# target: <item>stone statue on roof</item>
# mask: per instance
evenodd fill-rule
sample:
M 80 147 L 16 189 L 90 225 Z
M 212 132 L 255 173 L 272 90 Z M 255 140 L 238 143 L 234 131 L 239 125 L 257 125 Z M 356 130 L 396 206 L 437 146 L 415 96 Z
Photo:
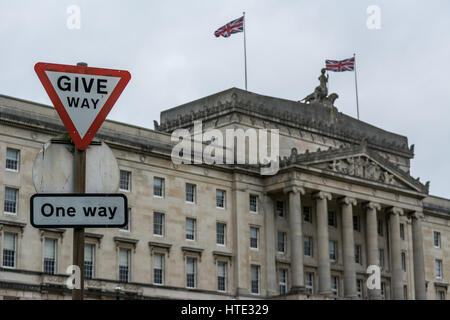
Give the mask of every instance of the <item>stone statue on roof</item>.
M 330 107 L 334 105 L 334 102 L 339 96 L 335 93 L 328 95 L 328 89 L 327 85 L 329 77 L 326 73 L 326 69 L 324 67 L 321 71 L 321 74 L 318 79 L 321 84 L 315 88 L 314 92 L 298 102 L 313 103 L 320 103 Z

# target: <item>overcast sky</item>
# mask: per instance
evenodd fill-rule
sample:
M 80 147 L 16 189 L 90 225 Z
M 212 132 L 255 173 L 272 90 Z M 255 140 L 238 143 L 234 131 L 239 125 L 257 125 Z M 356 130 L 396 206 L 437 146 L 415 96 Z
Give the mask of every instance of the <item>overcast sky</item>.
M 431 180 L 431 194 L 450 198 L 450 89 L 448 78 L 450 50 L 450 0 L 390 0 L 304 1 L 256 0 L 198 1 L 192 0 L 126 1 L 0 0 L 0 93 L 46 104 L 52 104 L 32 68 L 37 61 L 67 64 L 86 61 L 90 66 L 130 70 L 132 79 L 107 118 L 153 129 L 153 120 L 159 120 L 160 111 L 233 87 L 244 88 L 243 33 L 226 38 L 215 38 L 213 34 L 216 29 L 246 12 L 246 27 L 249 91 L 287 99 L 300 100 L 313 91 L 325 59 L 346 59 L 356 53 L 361 119 L 378 127 L 407 136 L 410 144 L 415 144 L 416 157 L 412 162 L 412 175 L 424 181 Z M 356 117 L 354 73 L 330 73 L 330 92 L 337 92 L 340 97 L 335 104 L 341 112 Z M 381 29 L 369 30 L 366 24 L 370 15 L 366 11 L 371 4 L 381 8 Z M 77 5 L 81 10 L 81 29 L 71 29 L 67 27 L 69 5 Z

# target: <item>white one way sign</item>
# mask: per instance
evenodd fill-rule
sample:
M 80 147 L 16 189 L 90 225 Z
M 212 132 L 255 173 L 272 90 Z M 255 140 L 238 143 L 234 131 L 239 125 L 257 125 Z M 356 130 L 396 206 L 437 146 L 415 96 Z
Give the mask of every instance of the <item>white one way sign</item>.
M 38 228 L 45 227 L 66 227 L 70 228 L 79 227 L 123 227 L 128 223 L 127 200 L 126 196 L 122 194 L 96 194 L 36 194 L 31 197 L 30 202 L 30 208 L 31 212 L 30 219 L 33 226 Z

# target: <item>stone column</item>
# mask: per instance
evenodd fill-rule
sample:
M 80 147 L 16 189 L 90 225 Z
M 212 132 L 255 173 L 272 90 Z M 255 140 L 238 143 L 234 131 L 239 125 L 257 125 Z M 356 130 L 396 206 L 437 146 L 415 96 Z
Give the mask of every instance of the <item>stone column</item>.
M 416 212 L 411 215 L 412 221 L 412 235 L 413 253 L 414 273 L 415 295 L 415 300 L 426 300 L 425 268 L 424 263 L 424 251 L 423 247 L 422 224 L 423 214 Z
M 356 278 L 355 253 L 354 250 L 355 245 L 354 242 L 353 217 L 352 206 L 356 205 L 357 202 L 354 198 L 344 197 L 339 199 L 339 204 L 341 205 L 342 219 L 343 252 L 344 272 L 344 293 L 345 297 L 353 299 L 357 297 Z
M 275 232 L 276 234 L 274 216 L 275 215 L 273 201 L 270 195 L 266 193 L 263 200 L 263 206 L 266 241 L 266 268 L 267 290 L 267 296 L 273 296 L 277 295 L 276 271 L 275 250 Z
M 330 270 L 329 247 L 328 220 L 328 213 L 327 200 L 331 200 L 331 194 L 321 191 L 314 194 L 312 198 L 316 200 L 317 234 L 318 250 L 318 264 L 319 286 L 319 294 L 326 295 L 331 294 L 331 274 Z
M 403 274 L 401 260 L 401 251 L 400 242 L 401 244 L 400 231 L 399 216 L 403 214 L 403 210 L 395 207 L 391 207 L 388 211 L 389 215 L 389 236 L 391 251 L 391 269 L 392 279 L 391 283 L 393 290 L 393 300 L 403 300 Z
M 301 197 L 305 192 L 303 188 L 297 186 L 285 188 L 284 193 L 288 193 L 289 199 L 289 213 L 290 241 L 291 271 L 291 293 L 295 293 L 304 292 L 304 277 L 303 258 L 304 254 L 303 249 L 302 215 Z
M 372 202 L 365 203 L 366 215 L 366 227 L 367 249 L 367 266 L 374 265 L 379 266 L 378 243 L 377 217 L 377 210 L 380 210 L 381 208 L 380 204 Z M 381 300 L 381 289 L 368 289 L 368 295 L 370 300 Z
M 233 285 L 236 291 L 235 294 L 238 297 L 242 295 L 247 296 L 250 292 L 249 288 L 250 286 L 249 269 L 250 268 L 248 239 L 249 239 L 249 212 L 248 206 L 249 200 L 248 189 L 248 185 L 239 181 L 241 177 L 236 172 L 233 176 L 232 193 L 232 222 L 231 235 L 233 238 L 233 251 L 235 255 L 233 259 Z

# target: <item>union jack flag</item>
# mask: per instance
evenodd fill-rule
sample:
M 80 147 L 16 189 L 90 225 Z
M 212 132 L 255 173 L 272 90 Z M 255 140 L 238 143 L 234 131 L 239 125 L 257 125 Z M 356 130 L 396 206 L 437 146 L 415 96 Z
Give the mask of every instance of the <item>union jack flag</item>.
M 326 60 L 326 70 L 335 72 L 354 71 L 355 65 L 355 58 L 353 57 L 351 58 L 339 61 L 333 60 Z
M 214 34 L 217 37 L 221 36 L 225 37 L 225 38 L 230 36 L 232 34 L 245 31 L 244 30 L 244 16 L 230 22 L 216 30 Z

